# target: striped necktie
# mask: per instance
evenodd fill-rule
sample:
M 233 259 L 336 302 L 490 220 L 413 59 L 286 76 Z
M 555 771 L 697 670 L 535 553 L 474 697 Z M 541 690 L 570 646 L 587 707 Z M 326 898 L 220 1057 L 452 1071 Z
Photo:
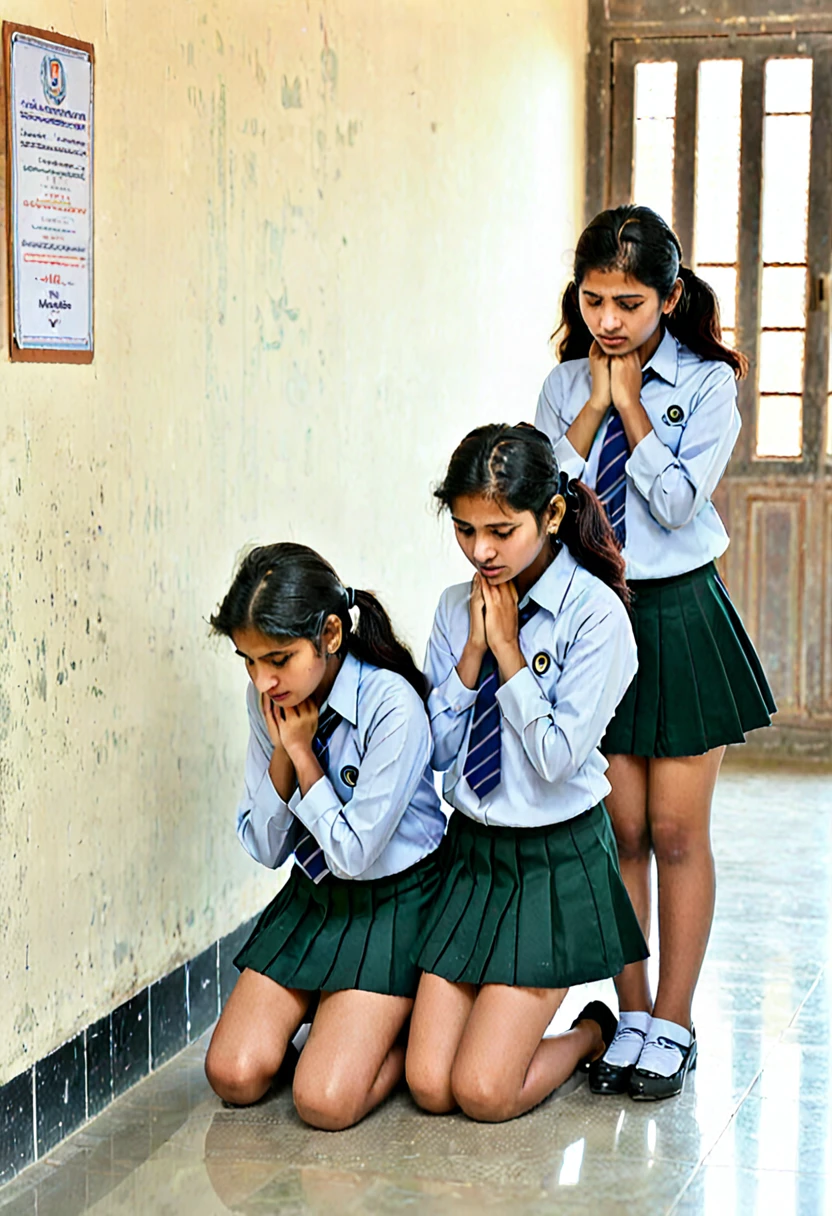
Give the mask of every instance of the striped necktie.
M 600 453 L 595 490 L 603 506 L 619 544 L 623 548 L 626 538 L 625 510 L 626 506 L 626 475 L 625 466 L 629 453 L 629 447 L 620 414 L 613 405 Z
M 472 791 L 481 799 L 497 786 L 501 779 L 501 722 L 499 706 L 496 697 L 499 681 L 498 666 L 492 652 L 488 649 L 483 659 L 479 676 L 477 692 L 463 773 Z M 519 613 L 518 632 L 537 613 L 539 606 L 530 600 Z
M 313 835 L 307 832 L 298 842 L 294 850 L 295 861 L 313 882 L 319 883 L 331 872 L 326 863 L 322 848 Z M 320 716 L 316 733 L 313 742 L 313 751 L 322 768 L 326 774 L 330 739 L 343 717 L 329 706 Z

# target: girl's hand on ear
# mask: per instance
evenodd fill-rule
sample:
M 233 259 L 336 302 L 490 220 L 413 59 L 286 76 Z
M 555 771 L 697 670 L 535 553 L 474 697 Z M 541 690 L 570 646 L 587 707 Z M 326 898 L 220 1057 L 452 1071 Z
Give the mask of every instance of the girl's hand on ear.
M 293 761 L 297 757 L 311 753 L 313 740 L 318 726 L 318 707 L 310 697 L 295 707 L 283 708 L 278 706 L 273 713 L 277 724 L 281 743 L 287 754 Z
M 472 580 L 472 587 L 469 605 L 469 636 L 468 640 L 471 647 L 483 654 L 487 648 L 485 625 L 485 604 L 482 586 L 483 581 L 479 573 L 475 573 Z
M 612 400 L 616 408 L 622 413 L 640 403 L 643 375 L 643 371 L 640 358 L 636 351 L 620 356 L 613 356 L 610 360 L 610 376 Z
M 611 359 L 601 349 L 597 342 L 593 341 L 589 351 L 589 366 L 592 384 L 591 393 L 589 404 L 599 412 L 604 412 L 612 402 L 610 363 Z

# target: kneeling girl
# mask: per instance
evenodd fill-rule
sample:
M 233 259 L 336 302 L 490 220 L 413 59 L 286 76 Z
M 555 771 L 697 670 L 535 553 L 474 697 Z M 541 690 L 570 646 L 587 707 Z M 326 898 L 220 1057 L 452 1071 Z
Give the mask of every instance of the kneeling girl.
M 646 957 L 646 945 L 619 873 L 615 841 L 602 799 L 610 790 L 598 744 L 636 669 L 636 649 L 627 613 L 623 563 L 600 505 L 590 491 L 560 474 L 547 436 L 527 426 L 490 425 L 473 430 L 458 447 L 436 496 L 452 515 L 459 545 L 476 570 L 472 583 L 449 587 L 440 601 L 428 647 L 426 673 L 433 687 L 428 703 L 434 739 L 433 766 L 444 771 L 444 796 L 455 809 L 440 856 L 442 885 L 423 934 L 418 961 L 424 971 L 415 1004 L 407 1061 L 408 1084 L 421 1107 L 440 1114 L 460 1106 L 471 1118 L 489 1121 L 511 1119 L 539 1103 L 572 1073 L 578 1064 L 602 1055 L 615 1030 L 615 1018 L 601 1002 L 589 1004 L 567 1033 L 543 1040 L 545 1031 L 571 985 L 614 976 L 628 963 Z
M 415 940 L 439 885 L 433 854 L 446 828 L 430 772 L 430 732 L 424 704 L 425 682 L 405 647 L 396 639 L 386 613 L 373 594 L 344 588 L 331 566 L 310 548 L 288 543 L 255 548 L 244 560 L 212 624 L 215 631 L 231 638 L 251 677 L 247 698 L 250 732 L 244 796 L 237 813 L 237 834 L 252 858 L 273 869 L 295 854 L 290 879 L 265 911 L 235 963 L 241 973 L 215 1031 L 206 1060 L 206 1074 L 216 1093 L 233 1104 L 250 1104 L 264 1095 L 280 1067 L 292 1037 L 317 1002 L 314 1020 L 294 1076 L 294 1099 L 299 1115 L 313 1126 L 333 1130 L 351 1125 L 377 1105 L 403 1076 L 405 1051 L 398 1041 L 412 1006 L 419 974 L 412 961 Z

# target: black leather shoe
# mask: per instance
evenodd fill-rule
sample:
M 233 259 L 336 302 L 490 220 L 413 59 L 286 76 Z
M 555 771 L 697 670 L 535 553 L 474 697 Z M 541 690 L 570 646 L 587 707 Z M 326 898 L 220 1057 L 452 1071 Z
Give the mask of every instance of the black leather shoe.
M 581 1020 L 593 1020 L 599 1025 L 604 1043 L 604 1051 L 606 1051 L 617 1030 L 617 1019 L 607 1005 L 600 1001 L 595 1000 L 587 1004 L 572 1024 L 571 1028 L 575 1028 Z M 585 1072 L 590 1070 L 591 1064 L 590 1060 L 586 1059 L 579 1063 L 578 1069 Z
M 609 1063 L 601 1057 L 591 1064 L 589 1070 L 589 1087 L 592 1093 L 603 1095 L 619 1095 L 628 1093 L 631 1076 L 635 1067 L 635 1063 L 628 1065 L 616 1065 Z M 647 1032 L 634 1027 L 627 1027 L 627 1032 L 637 1035 L 643 1044 Z
M 632 1071 L 629 1084 L 629 1096 L 636 1101 L 654 1101 L 676 1096 L 682 1091 L 687 1073 L 696 1068 L 697 1056 L 697 1044 L 695 1030 L 691 1027 L 691 1043 L 687 1048 L 662 1036 L 656 1041 L 675 1046 L 682 1054 L 682 1061 L 678 1070 L 668 1077 L 636 1067 Z

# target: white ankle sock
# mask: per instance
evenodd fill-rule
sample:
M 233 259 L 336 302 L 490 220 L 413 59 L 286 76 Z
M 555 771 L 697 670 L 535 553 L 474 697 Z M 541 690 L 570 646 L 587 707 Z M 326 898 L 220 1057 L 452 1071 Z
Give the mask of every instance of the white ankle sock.
M 603 1058 L 606 1063 L 618 1067 L 627 1067 L 635 1064 L 641 1052 L 651 1024 L 651 1017 L 649 1013 L 641 1011 L 632 1011 L 619 1014 L 617 1031 Z
M 689 1047 L 692 1040 L 691 1032 L 684 1027 L 668 1020 L 654 1017 L 651 1022 L 646 1041 L 638 1061 L 638 1068 L 667 1078 L 677 1072 L 683 1062 L 683 1055 L 680 1049 Z

